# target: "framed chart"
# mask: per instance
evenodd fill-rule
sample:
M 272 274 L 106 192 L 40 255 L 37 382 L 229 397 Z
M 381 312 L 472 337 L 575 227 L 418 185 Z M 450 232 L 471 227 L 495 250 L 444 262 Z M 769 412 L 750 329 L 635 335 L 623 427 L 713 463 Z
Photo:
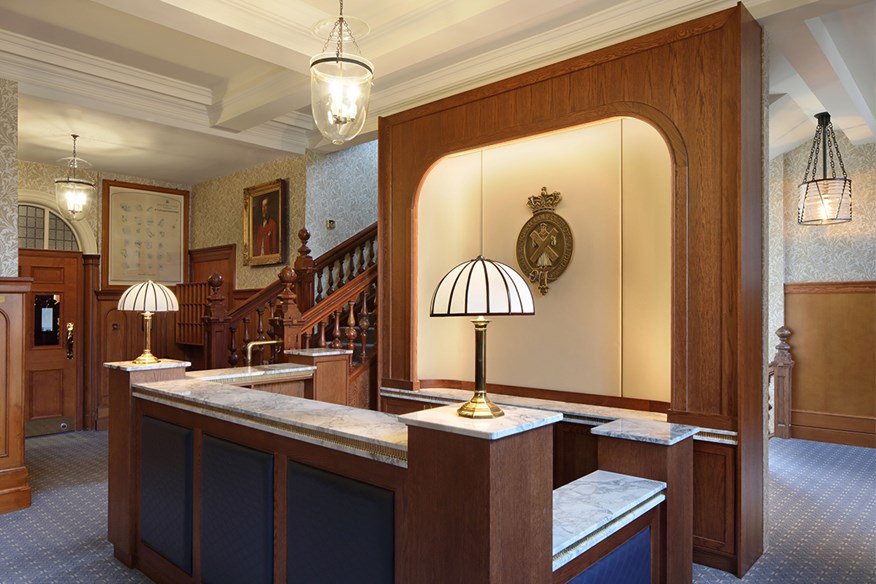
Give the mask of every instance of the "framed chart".
M 102 247 L 101 276 L 103 289 L 122 288 L 148 280 L 173 285 L 184 281 L 187 267 L 188 237 L 188 191 L 105 180 L 102 189 Z

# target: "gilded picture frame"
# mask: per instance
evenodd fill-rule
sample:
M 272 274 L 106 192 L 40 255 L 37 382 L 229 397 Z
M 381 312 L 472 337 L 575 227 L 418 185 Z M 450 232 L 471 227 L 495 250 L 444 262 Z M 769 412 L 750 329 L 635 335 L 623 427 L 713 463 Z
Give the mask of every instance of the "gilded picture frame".
M 278 179 L 273 181 L 244 189 L 244 229 L 243 264 L 252 266 L 280 264 L 284 262 L 287 229 L 286 220 L 287 188 L 286 180 Z

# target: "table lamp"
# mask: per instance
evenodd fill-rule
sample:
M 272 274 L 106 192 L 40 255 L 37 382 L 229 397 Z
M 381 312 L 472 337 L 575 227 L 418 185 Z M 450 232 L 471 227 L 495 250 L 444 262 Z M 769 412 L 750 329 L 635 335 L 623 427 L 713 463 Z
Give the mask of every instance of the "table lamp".
M 142 354 L 132 362 L 136 364 L 152 364 L 160 362 L 151 352 L 151 322 L 153 313 L 158 312 L 179 311 L 178 301 L 172 291 L 164 285 L 149 281 L 130 286 L 122 295 L 118 303 L 118 311 L 134 311 L 141 312 L 144 320 L 145 328 L 145 348 Z
M 478 419 L 496 418 L 504 415 L 501 409 L 490 401 L 486 393 L 486 328 L 490 321 L 483 317 L 497 315 L 534 315 L 534 299 L 528 284 L 521 275 L 508 265 L 479 256 L 453 268 L 440 281 L 433 296 L 430 309 L 430 316 L 476 316 L 472 321 L 475 328 L 475 391 L 473 397 L 456 411 L 459 416 Z

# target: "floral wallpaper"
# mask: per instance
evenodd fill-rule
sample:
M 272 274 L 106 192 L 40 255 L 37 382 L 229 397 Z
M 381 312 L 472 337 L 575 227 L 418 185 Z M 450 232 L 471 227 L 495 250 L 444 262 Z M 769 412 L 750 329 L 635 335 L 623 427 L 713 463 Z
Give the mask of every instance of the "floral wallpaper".
M 94 205 L 89 206 L 84 221 L 91 227 L 98 242 L 98 250 L 101 250 L 102 180 L 111 180 L 191 191 L 190 185 L 171 183 L 116 173 L 97 172 L 92 169 L 80 171 L 84 178 L 95 181 L 96 185 L 96 200 Z M 31 190 L 45 193 L 54 194 L 54 181 L 64 175 L 65 168 L 55 165 L 24 161 L 19 161 L 18 186 L 19 190 Z M 190 225 L 191 223 L 191 209 L 190 211 Z
M 325 155 L 307 152 L 307 185 L 306 226 L 311 233 L 310 246 L 313 257 L 317 257 L 377 221 L 377 160 L 378 148 L 376 140 L 344 150 Z M 330 231 L 325 224 L 330 219 L 334 220 L 336 227 Z
M 18 87 L 16 82 L 0 79 L 0 277 L 18 277 L 17 222 L 17 151 Z
M 849 177 L 852 181 L 852 221 L 844 224 L 820 226 L 797 225 L 797 187 L 802 180 L 811 146 L 809 142 L 784 155 L 784 179 L 782 184 L 784 201 L 785 282 L 826 282 L 876 280 L 876 142 L 855 146 L 841 132 L 837 131 L 838 144 Z
M 305 183 L 306 177 L 305 160 L 304 156 L 288 156 L 194 186 L 190 203 L 190 250 L 232 243 L 237 244 L 236 289 L 262 288 L 277 278 L 282 265 L 256 266 L 243 266 L 243 203 L 244 189 L 282 178 L 287 180 L 289 198 L 287 208 L 287 262 L 292 263 L 300 243 L 296 234 L 304 226 L 305 210 Z
M 767 273 L 768 309 L 766 345 L 768 354 L 771 359 L 775 352 L 774 346 L 779 342 L 774 332 L 784 324 L 784 297 L 785 251 L 783 213 L 784 209 L 783 202 L 784 160 L 783 156 L 777 156 L 769 162 L 767 209 L 768 234 L 766 243 L 768 247 Z

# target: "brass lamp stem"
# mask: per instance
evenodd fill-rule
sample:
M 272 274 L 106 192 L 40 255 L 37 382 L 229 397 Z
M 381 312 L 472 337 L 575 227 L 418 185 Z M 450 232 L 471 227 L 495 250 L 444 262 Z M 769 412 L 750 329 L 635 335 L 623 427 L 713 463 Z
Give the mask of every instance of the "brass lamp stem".
M 475 328 L 475 391 L 473 397 L 466 403 L 458 409 L 458 416 L 478 419 L 487 419 L 500 417 L 505 414 L 501 409 L 489 400 L 486 393 L 486 329 L 490 321 L 481 316 L 471 321 Z
M 145 348 L 142 354 L 138 358 L 133 361 L 136 364 L 152 364 L 160 362 L 151 352 L 151 322 L 153 314 L 152 312 L 147 311 L 142 314 L 144 320 L 145 330 Z

